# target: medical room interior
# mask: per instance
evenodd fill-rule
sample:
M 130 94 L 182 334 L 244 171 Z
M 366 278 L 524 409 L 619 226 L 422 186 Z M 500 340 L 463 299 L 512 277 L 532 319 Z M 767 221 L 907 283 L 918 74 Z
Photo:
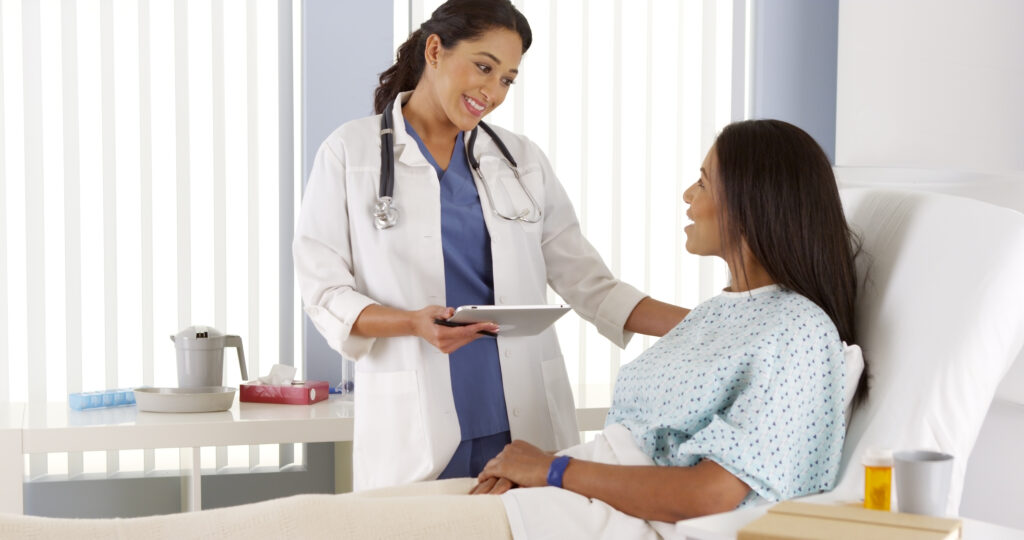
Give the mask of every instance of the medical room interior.
M 160 533 L 179 536 L 226 518 L 257 521 L 300 508 L 297 496 L 353 492 L 354 397 L 360 392 L 359 376 L 305 313 L 292 248 L 304 193 L 320 144 L 343 123 L 372 115 L 379 74 L 394 63 L 396 48 L 442 3 L 436 0 L 0 0 L 0 538 L 93 536 L 92 523 L 121 527 L 119 517 L 176 516 Z M 1024 1 L 996 0 L 512 0 L 532 27 L 533 41 L 503 104 L 484 121 L 529 138 L 546 156 L 573 206 L 582 231 L 615 276 L 657 299 L 692 308 L 730 285 L 723 260 L 686 252 L 684 190 L 699 178 L 701 163 L 721 129 L 735 121 L 772 118 L 795 124 L 813 137 L 830 161 L 851 229 L 866 232 L 858 272 L 868 272 L 856 307 L 861 349 L 872 364 L 871 392 L 849 415 L 835 489 L 806 499 L 828 505 L 863 506 L 866 455 L 877 450 L 930 450 L 953 456 L 942 516 L 962 527 L 963 539 L 1024 537 L 1024 188 Z M 601 434 L 619 370 L 656 342 L 639 334 L 620 349 L 572 310 L 554 323 L 582 442 Z M 771 510 L 766 504 L 676 522 L 669 537 L 701 539 L 743 538 L 742 529 Z M 216 356 L 213 392 L 193 409 L 174 409 L 174 390 L 185 390 L 182 359 Z M 325 530 L 309 515 L 305 535 L 347 537 L 345 529 Z M 210 512 L 253 507 L 263 516 Z M 200 336 L 217 347 L 190 350 Z M 564 303 L 549 286 L 547 304 Z M 330 501 L 306 507 L 330 513 Z

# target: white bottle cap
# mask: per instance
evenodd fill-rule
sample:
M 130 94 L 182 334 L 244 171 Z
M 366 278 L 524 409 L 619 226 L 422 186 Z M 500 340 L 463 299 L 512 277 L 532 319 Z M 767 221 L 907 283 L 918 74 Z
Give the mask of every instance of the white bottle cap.
M 862 459 L 862 465 L 872 467 L 893 467 L 893 453 L 891 449 L 877 448 L 868 448 L 865 453 Z

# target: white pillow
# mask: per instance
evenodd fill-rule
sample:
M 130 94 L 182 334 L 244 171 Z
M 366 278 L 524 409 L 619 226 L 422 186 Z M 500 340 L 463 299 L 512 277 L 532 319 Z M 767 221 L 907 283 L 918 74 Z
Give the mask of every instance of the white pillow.
M 850 417 L 852 412 L 852 403 L 857 387 L 859 380 L 864 368 L 864 363 L 861 348 L 857 345 L 849 345 L 843 342 L 844 348 L 845 380 L 844 409 L 846 422 L 849 426 Z

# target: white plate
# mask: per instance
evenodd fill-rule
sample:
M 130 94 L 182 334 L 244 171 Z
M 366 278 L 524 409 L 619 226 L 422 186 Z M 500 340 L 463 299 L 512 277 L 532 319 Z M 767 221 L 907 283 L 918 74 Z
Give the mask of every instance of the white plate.
M 232 387 L 165 388 L 142 387 L 133 389 L 139 411 L 175 413 L 224 411 L 230 408 L 233 402 L 236 389 Z

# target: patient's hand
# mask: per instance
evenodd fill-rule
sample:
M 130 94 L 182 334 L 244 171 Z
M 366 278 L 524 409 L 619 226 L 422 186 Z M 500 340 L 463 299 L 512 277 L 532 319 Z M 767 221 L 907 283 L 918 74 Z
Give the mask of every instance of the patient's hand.
M 469 494 L 484 494 L 499 495 L 509 490 L 518 486 L 505 478 L 500 478 L 492 477 L 475 485 Z
M 490 460 L 478 477 L 478 483 L 470 494 L 485 493 L 498 494 L 517 486 L 530 487 L 546 486 L 547 474 L 554 456 L 532 445 L 521 440 L 515 440 L 504 448 L 496 457 Z

